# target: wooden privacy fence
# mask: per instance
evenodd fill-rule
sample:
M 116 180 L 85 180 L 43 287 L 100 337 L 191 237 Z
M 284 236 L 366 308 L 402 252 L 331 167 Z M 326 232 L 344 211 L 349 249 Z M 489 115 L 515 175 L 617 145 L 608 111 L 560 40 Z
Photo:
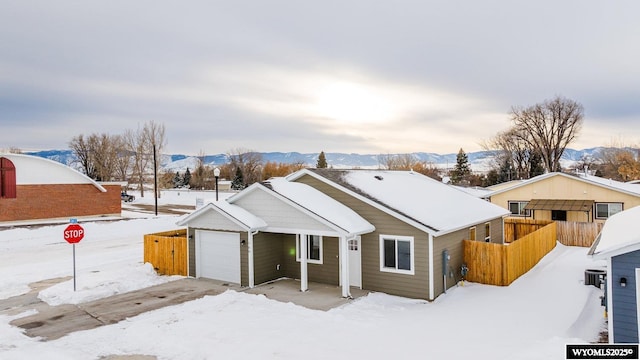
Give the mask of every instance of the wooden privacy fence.
M 525 236 L 538 230 L 551 223 L 553 221 L 543 220 L 539 220 L 516 218 L 506 218 L 504 222 L 504 238 L 506 243 L 510 243 Z
M 158 274 L 165 275 L 187 275 L 187 238 L 186 229 L 179 229 L 170 231 L 144 235 L 144 263 L 151 263 Z
M 595 239 L 602 229 L 605 223 L 585 222 L 574 222 L 558 221 L 557 224 L 558 227 L 557 232 L 558 241 L 562 244 L 568 246 L 572 246 L 591 247 Z
M 548 253 L 556 246 L 556 222 L 551 222 L 545 226 L 509 244 L 496 244 L 477 241 L 463 240 L 464 260 L 468 268 L 466 279 L 470 281 L 492 285 L 507 286 L 532 268 Z

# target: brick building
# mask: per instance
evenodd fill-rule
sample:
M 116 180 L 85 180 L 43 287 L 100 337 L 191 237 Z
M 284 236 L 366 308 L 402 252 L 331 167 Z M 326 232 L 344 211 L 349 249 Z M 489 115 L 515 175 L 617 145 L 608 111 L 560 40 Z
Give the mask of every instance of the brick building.
M 67 218 L 72 218 L 88 216 L 120 216 L 121 211 L 120 190 L 120 184 L 98 183 L 77 171 L 58 162 L 38 157 L 19 154 L 0 154 L 0 222 L 42 219 Z

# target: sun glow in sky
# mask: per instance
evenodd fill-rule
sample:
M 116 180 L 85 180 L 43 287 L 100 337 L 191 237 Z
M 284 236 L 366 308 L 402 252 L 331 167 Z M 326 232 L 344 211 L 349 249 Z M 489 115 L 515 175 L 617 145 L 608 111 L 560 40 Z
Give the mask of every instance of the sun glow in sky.
M 387 98 L 374 88 L 369 87 L 351 82 L 341 81 L 326 85 L 319 91 L 315 105 L 315 110 L 319 116 L 329 118 L 337 121 L 341 123 L 354 124 L 381 123 L 391 121 L 397 115 L 397 111 L 394 107 L 391 99 Z
M 640 57 L 640 43 L 633 37 L 640 31 L 640 0 L 621 0 L 614 2 L 583 0 L 577 8 L 574 3 L 549 0 L 492 4 L 477 1 L 447 2 L 429 0 L 373 3 L 365 0 L 308 2 L 235 2 L 197 1 L 187 6 L 179 2 L 109 2 L 96 3 L 61 0 L 53 2 L 4 2 L 0 14 L 0 136 L 0 149 L 14 147 L 24 150 L 66 149 L 73 135 L 97 133 L 119 134 L 151 120 L 166 124 L 169 154 L 223 153 L 235 148 L 269 151 L 384 153 L 423 152 L 455 153 L 462 147 L 466 152 L 481 150 L 481 142 L 510 127 L 508 112 L 512 106 L 529 106 L 560 95 L 581 103 L 585 109 L 584 128 L 571 147 L 577 149 L 607 145 L 613 136 L 623 134 L 628 145 L 640 143 L 639 68 L 633 60 Z

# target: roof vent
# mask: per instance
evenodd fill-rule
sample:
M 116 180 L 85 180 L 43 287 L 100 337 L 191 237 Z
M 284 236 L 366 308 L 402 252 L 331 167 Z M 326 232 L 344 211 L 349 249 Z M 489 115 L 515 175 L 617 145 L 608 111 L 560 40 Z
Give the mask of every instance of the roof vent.
M 381 181 L 383 180 L 383 177 L 379 175 L 375 175 L 374 178 Z

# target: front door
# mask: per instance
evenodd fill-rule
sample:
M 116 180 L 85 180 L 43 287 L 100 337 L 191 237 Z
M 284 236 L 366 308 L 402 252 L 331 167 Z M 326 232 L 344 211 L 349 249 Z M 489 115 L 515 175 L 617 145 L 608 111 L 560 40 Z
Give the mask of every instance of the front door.
M 356 238 L 348 241 L 349 255 L 349 282 L 351 286 L 362 288 L 361 261 L 361 236 Z

